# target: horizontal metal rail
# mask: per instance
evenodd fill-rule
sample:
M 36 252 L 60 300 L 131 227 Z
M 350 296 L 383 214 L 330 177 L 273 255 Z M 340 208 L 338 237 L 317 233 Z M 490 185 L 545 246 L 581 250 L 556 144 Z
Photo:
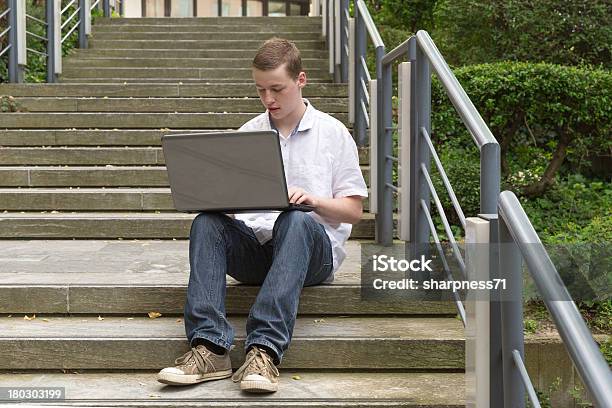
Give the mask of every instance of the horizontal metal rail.
M 427 169 L 425 165 L 421 162 L 421 171 L 427 182 L 427 185 L 435 203 L 449 241 L 453 250 L 452 251 L 459 266 L 463 278 L 466 279 L 466 266 L 458 247 L 457 243 L 447 218 L 440 200 Z
M 47 24 L 46 22 L 35 17 L 30 15 L 26 14 L 26 18 L 28 18 L 32 20 L 42 24 L 42 25 L 47 26 Z
M 392 63 L 403 56 L 408 54 L 409 48 L 409 44 L 410 40 L 408 39 L 390 51 L 383 57 L 382 62 L 383 65 L 388 65 Z
M 515 364 L 520 373 L 521 378 L 526 388 L 528 396 L 534 408 L 541 408 L 541 406 L 538 398 L 530 378 L 528 374 L 520 353 L 517 349 L 512 351 L 512 356 Z
M 77 22 L 68 32 L 61 40 L 62 45 L 68 37 L 69 38 L 72 33 L 78 28 L 79 28 L 80 22 L 80 20 L 77 21 Z
M 444 169 L 437 153 L 434 147 L 430 137 L 427 132 L 425 128 L 421 127 L 420 130 L 420 134 L 426 141 L 435 163 L 441 178 L 451 200 L 453 206 L 459 218 L 461 224 L 464 229 L 466 228 L 466 221 L 464 213 L 459 203 L 457 198 Z
M 26 48 L 27 50 L 28 51 L 33 53 L 39 55 L 46 57 L 47 55 L 47 53 L 38 51 L 30 48 Z
M 5 11 L 0 14 L 0 19 L 6 16 L 11 10 L 10 6 L 9 8 L 5 10 Z
M 80 9 L 80 7 L 78 7 L 73 13 L 73 14 L 69 16 L 61 26 L 61 29 L 64 29 L 65 26 L 70 23 L 73 18 L 79 13 Z M 79 22 L 80 24 L 80 19 Z
M 27 34 L 33 37 L 43 41 L 46 42 L 48 41 L 48 39 L 44 37 L 38 35 L 34 33 L 27 31 L 26 30 L 26 34 Z
M 10 50 L 12 46 L 12 44 L 10 44 L 1 51 L 0 52 L 0 57 L 2 56 Z
M 601 407 L 612 407 L 612 395 L 610 388 L 612 381 L 612 374 L 609 368 L 575 304 L 570 296 L 546 250 L 517 198 L 512 192 L 505 191 L 500 194 L 498 203 L 499 213 L 528 267 L 529 271 L 556 326 L 565 346 L 585 385 L 596 406 Z
M 64 15 L 64 13 L 78 0 L 73 0 L 60 11 L 60 15 Z
M 420 200 L 420 205 L 422 210 L 425 215 L 429 225 L 430 231 L 433 237 L 438 253 L 443 264 L 443 268 L 446 273 L 446 279 L 450 282 L 454 281 L 444 252 L 432 218 L 428 207 L 424 200 Z M 466 322 L 466 315 L 465 308 L 461 300 L 457 291 L 453 291 L 453 295 L 455 304 L 460 317 L 462 322 L 465 328 Z
M 10 31 L 11 27 L 9 25 L 8 28 L 1 33 L 0 34 L 0 38 L 2 37 Z

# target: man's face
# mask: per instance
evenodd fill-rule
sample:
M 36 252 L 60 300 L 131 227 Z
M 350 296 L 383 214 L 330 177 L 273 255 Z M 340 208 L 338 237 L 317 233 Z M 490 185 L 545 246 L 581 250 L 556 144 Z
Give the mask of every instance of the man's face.
M 285 64 L 284 64 L 273 70 L 264 71 L 253 68 L 253 76 L 259 96 L 263 104 L 269 111 L 272 118 L 276 120 L 282 120 L 296 110 L 301 108 L 303 105 L 301 90 L 306 85 L 306 76 L 304 72 L 300 72 L 297 79 L 292 78 L 287 71 Z

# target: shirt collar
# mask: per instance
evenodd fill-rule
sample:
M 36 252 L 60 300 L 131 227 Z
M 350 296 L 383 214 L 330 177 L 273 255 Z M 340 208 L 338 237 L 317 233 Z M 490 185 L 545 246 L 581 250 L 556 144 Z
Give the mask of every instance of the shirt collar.
M 306 105 L 306 110 L 299 123 L 298 124 L 297 132 L 305 131 L 311 129 L 313 126 L 315 109 L 310 102 L 305 98 L 301 98 Z M 268 125 L 270 130 L 277 130 L 273 124 L 270 118 L 270 114 L 268 110 L 266 110 L 267 116 Z

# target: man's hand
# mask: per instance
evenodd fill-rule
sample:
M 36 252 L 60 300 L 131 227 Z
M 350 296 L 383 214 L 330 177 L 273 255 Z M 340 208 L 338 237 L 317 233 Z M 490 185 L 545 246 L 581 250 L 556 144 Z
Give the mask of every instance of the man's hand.
M 308 194 L 306 191 L 301 188 L 297 187 L 289 187 L 288 190 L 289 202 L 295 204 L 303 204 L 310 205 L 314 207 L 318 207 L 318 199 L 316 196 Z
M 328 198 L 315 196 L 308 193 L 303 189 L 296 187 L 288 187 L 289 203 L 302 204 L 307 204 L 316 207 L 314 211 L 327 221 L 333 223 L 338 223 L 342 222 L 354 224 L 358 223 L 362 215 L 362 198 L 359 196 L 352 196 L 337 198 Z

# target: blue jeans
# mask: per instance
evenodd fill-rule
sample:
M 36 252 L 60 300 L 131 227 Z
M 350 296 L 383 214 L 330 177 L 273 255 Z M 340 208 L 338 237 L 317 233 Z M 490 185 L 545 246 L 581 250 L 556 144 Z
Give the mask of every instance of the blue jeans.
M 300 294 L 303 287 L 322 283 L 332 272 L 332 248 L 324 227 L 307 214 L 300 211 L 288 211 L 280 214 L 275 223 L 271 240 L 261 246 L 252 229 L 240 221 L 221 213 L 200 213 L 191 224 L 189 253 L 190 261 L 190 275 L 184 312 L 186 334 L 191 345 L 196 337 L 204 339 L 229 350 L 234 338 L 234 330 L 225 316 L 226 273 L 241 282 L 261 286 L 247 319 L 245 349 L 254 344 L 264 345 L 275 351 L 277 358 L 275 363 L 279 364 L 290 343 L 298 308 Z

